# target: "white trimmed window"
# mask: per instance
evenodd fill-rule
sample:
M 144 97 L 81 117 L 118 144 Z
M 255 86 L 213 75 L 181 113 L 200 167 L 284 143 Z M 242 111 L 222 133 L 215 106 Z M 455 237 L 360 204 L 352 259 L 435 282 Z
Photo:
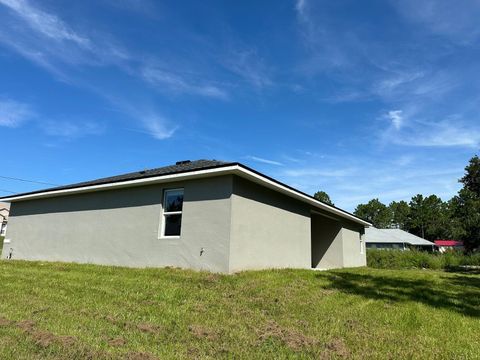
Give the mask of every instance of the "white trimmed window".
M 181 233 L 181 227 L 183 204 L 183 197 L 184 189 L 169 189 L 164 191 L 163 208 L 162 230 L 161 235 L 163 237 L 179 237 Z

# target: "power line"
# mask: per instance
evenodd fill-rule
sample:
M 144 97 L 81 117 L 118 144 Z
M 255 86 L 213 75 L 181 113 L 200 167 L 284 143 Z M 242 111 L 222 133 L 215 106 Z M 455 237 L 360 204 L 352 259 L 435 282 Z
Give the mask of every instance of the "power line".
M 1 189 L 0 188 L 0 192 L 4 192 L 8 193 L 15 194 L 15 192 L 9 190 Z
M 35 183 L 45 185 L 60 186 L 59 184 L 55 184 L 46 182 L 31 180 L 24 179 L 13 177 L 1 176 L 0 174 L 0 178 L 11 180 L 20 181 L 24 182 Z

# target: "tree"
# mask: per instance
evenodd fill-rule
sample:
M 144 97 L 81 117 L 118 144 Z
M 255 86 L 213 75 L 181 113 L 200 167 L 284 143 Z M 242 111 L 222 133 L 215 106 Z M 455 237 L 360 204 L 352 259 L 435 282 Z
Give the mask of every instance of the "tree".
M 410 214 L 411 213 L 410 208 L 407 202 L 402 200 L 398 202 L 394 201 L 390 203 L 389 207 L 392 213 L 392 225 L 397 228 L 408 231 L 408 226 Z
M 354 212 L 355 215 L 372 223 L 375 227 L 380 228 L 387 228 L 391 227 L 392 221 L 392 214 L 391 209 L 377 199 L 372 199 L 366 204 L 359 204 L 356 208 Z
M 472 192 L 478 197 L 480 197 L 480 158 L 476 155 L 470 159 L 469 164 L 465 168 L 466 173 L 459 181 L 463 184 L 465 188 Z
M 433 240 L 444 237 L 447 228 L 448 218 L 447 206 L 440 198 L 435 195 L 431 195 L 425 198 L 420 193 L 412 198 L 409 205 L 410 207 L 410 219 L 408 223 L 410 232 L 429 240 Z
M 329 196 L 326 192 L 322 191 L 318 191 L 312 196 L 316 199 L 326 204 L 334 206 L 334 204 L 331 200 Z
M 480 197 L 478 196 L 472 191 L 465 187 L 459 191 L 458 195 L 452 198 L 449 203 L 451 207 L 452 217 L 457 225 L 458 236 L 457 239 L 463 240 L 465 246 L 468 251 L 472 250 L 480 246 Z

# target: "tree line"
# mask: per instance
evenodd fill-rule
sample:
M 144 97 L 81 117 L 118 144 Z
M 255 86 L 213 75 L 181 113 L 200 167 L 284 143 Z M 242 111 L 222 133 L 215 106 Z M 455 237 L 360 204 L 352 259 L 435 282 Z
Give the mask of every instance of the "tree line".
M 448 201 L 444 201 L 436 195 L 425 196 L 418 194 L 412 197 L 410 201 L 392 201 L 389 205 L 383 204 L 378 198 L 370 200 L 367 204 L 359 204 L 354 211 L 355 215 L 370 222 L 377 228 L 398 228 L 432 241 L 438 239 L 452 239 L 464 241 L 466 249 L 470 250 L 480 247 L 480 160 L 479 156 L 473 156 L 465 169 L 465 174 L 459 181 L 464 185 L 457 194 Z M 333 205 L 328 195 L 324 191 L 319 191 L 313 196 L 320 200 Z

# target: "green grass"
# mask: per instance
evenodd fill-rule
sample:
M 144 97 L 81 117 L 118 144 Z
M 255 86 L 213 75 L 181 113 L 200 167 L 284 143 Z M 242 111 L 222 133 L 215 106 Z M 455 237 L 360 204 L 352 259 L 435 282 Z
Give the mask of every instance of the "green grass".
M 466 255 L 459 251 L 449 251 L 445 253 L 430 253 L 423 251 L 419 251 L 411 250 L 407 251 L 395 250 L 381 250 L 369 249 L 367 252 L 367 263 L 369 267 L 388 269 L 409 269 L 416 268 L 420 269 L 424 268 L 429 269 L 438 270 L 442 269 L 449 270 L 460 268 L 464 266 L 480 266 L 480 253 Z
M 0 261 L 0 359 L 80 359 L 124 358 L 128 359 L 173 358 L 283 358 L 432 359 L 478 359 L 480 352 L 480 275 L 474 274 L 413 270 L 346 269 L 324 272 L 289 270 L 247 272 L 229 276 L 173 269 L 135 269 L 54 263 Z

